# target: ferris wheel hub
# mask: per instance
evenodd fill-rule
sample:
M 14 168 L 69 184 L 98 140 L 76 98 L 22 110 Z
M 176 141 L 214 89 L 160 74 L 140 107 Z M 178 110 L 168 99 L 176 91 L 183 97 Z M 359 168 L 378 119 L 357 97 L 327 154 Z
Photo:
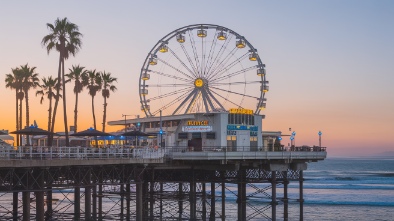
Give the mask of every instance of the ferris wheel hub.
M 194 82 L 195 87 L 199 88 L 203 87 L 205 82 L 204 81 L 202 78 L 197 78 Z

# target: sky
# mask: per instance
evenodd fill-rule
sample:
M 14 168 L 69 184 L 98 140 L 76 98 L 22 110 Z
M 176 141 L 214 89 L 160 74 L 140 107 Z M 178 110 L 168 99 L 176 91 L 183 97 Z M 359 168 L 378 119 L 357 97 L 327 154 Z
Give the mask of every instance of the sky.
M 393 138 L 394 110 L 394 1 L 337 0 L 327 1 L 212 1 L 208 0 L 194 1 L 159 0 L 143 1 L 20 1 L 0 1 L 0 4 L 0 97 L 0 129 L 15 130 L 15 92 L 5 88 L 5 75 L 11 73 L 11 69 L 27 63 L 35 67 L 41 77 L 57 75 L 58 53 L 54 52 L 48 54 L 41 44 L 42 38 L 49 33 L 45 25 L 65 16 L 71 22 L 77 24 L 83 36 L 83 46 L 79 53 L 65 62 L 66 70 L 77 63 L 86 68 L 109 72 L 118 79 L 116 92 L 111 94 L 108 103 L 107 121 L 123 119 L 122 114 L 143 116 L 140 110 L 138 87 L 140 70 L 148 53 L 159 39 L 176 29 L 187 25 L 209 23 L 227 27 L 246 37 L 253 46 L 258 49 L 259 55 L 266 67 L 270 90 L 266 95 L 268 107 L 262 112 L 266 117 L 263 123 L 263 130 L 278 131 L 289 134 L 289 128 L 296 132 L 296 145 L 319 145 L 318 131 L 322 131 L 322 145 L 328 147 L 328 156 L 368 156 L 394 150 Z M 93 126 L 90 98 L 86 90 L 80 95 L 79 130 Z M 30 96 L 31 121 L 35 120 L 41 128 L 46 128 L 48 103 L 41 104 L 31 91 Z M 67 88 L 67 102 L 68 124 L 73 125 L 74 98 L 71 84 Z M 103 108 L 103 98 L 99 95 L 94 99 L 98 126 L 102 118 Z M 63 131 L 62 110 L 57 117 L 56 131 Z M 119 127 L 107 126 L 107 131 L 116 131 Z M 291 141 L 285 136 L 282 141 L 285 145 Z

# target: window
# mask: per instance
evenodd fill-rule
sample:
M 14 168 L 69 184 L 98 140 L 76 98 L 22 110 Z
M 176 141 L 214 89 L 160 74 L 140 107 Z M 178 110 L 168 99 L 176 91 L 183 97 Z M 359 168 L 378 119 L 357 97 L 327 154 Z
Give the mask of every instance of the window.
M 188 133 L 178 133 L 178 139 L 188 139 Z
M 192 133 L 192 138 L 201 138 L 201 132 L 195 132 L 197 133 Z
M 215 132 L 209 132 L 207 133 L 206 134 L 206 138 L 209 139 L 216 139 L 216 135 Z

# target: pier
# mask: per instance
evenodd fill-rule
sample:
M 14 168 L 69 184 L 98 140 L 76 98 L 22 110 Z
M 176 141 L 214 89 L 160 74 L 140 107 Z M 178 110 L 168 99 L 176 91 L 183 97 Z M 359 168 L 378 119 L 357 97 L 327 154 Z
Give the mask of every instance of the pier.
M 187 147 L 143 148 L 129 148 L 123 147 L 111 148 L 53 147 L 21 147 L 16 150 L 0 150 L 0 220 L 39 220 L 160 220 L 225 220 L 229 213 L 236 211 L 237 220 L 278 220 L 278 213 L 285 220 L 289 220 L 289 201 L 296 202 L 299 206 L 299 220 L 303 220 L 303 171 L 307 169 L 307 163 L 323 160 L 327 157 L 326 147 L 301 148 L 285 151 L 261 151 L 246 147 L 244 152 L 240 146 L 235 151 L 226 147 L 205 147 L 200 151 L 192 151 Z M 288 184 L 295 181 L 299 187 L 297 199 L 288 197 Z M 279 188 L 283 188 L 280 197 L 277 193 Z M 232 203 L 227 202 L 229 198 L 234 199 Z

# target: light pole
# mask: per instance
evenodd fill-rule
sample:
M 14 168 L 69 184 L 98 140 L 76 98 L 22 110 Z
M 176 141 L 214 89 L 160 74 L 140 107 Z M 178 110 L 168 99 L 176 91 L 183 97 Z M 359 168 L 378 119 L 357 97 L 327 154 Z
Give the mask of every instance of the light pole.
M 122 117 L 124 117 L 125 131 L 125 133 L 127 129 L 127 125 L 126 120 L 127 120 L 126 117 L 128 116 L 132 116 L 130 115 L 122 114 Z
M 160 147 L 162 147 L 162 143 L 163 141 L 162 136 L 163 138 L 162 123 L 162 110 L 160 110 L 160 132 L 159 130 L 160 138 Z
M 322 132 L 320 131 L 318 132 L 319 138 L 319 147 L 321 147 L 321 140 Z
M 295 138 L 296 132 L 294 131 L 293 130 L 292 135 L 291 137 L 294 139 L 292 139 L 294 147 L 295 147 Z
M 126 134 L 127 130 L 127 126 L 126 119 L 127 116 L 131 116 L 132 115 L 122 114 L 122 117 L 124 117 L 124 121 L 125 127 L 124 131 Z M 127 142 L 127 140 L 125 136 L 125 140 L 124 144 L 128 143 Z

